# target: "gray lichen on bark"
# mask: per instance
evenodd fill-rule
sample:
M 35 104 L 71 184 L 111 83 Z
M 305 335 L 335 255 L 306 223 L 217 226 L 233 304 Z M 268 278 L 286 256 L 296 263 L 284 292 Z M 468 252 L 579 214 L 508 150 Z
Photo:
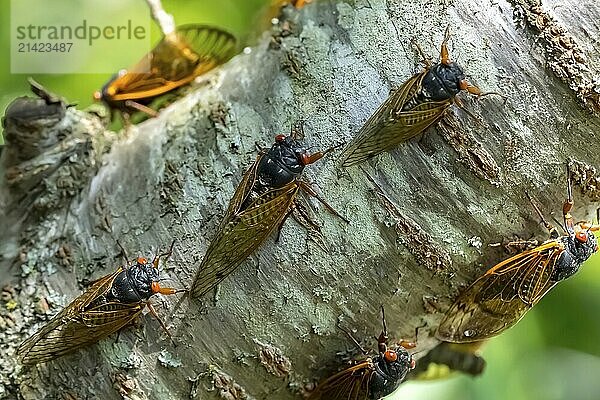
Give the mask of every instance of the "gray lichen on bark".
M 589 145 L 597 140 L 600 122 L 579 106 L 573 92 L 545 68 L 545 53 L 533 32 L 514 19 L 512 5 L 502 0 L 492 5 L 474 0 L 456 2 L 359 0 L 355 1 L 317 1 L 298 12 L 288 7 L 279 25 L 248 54 L 241 54 L 207 78 L 191 93 L 121 137 L 104 131 L 95 117 L 69 107 L 61 116 L 18 131 L 6 126 L 7 146 L 2 153 L 0 192 L 2 219 L 0 272 L 6 285 L 2 313 L 0 394 L 8 397 L 41 398 L 188 398 L 297 398 L 304 385 L 335 371 L 356 349 L 336 326 L 353 329 L 354 335 L 371 347 L 380 327 L 379 305 L 385 304 L 391 337 L 411 339 L 419 326 L 419 350 L 427 350 L 437 343 L 431 336 L 444 309 L 463 285 L 503 255 L 487 245 L 514 234 L 544 236 L 522 193 L 528 189 L 546 209 L 556 212 L 564 195 L 564 163 L 569 156 L 600 166 L 600 155 Z M 149 315 L 136 327 L 55 362 L 28 369 L 17 366 L 13 353 L 19 343 L 83 289 L 84 283 L 113 271 L 121 262 L 117 240 L 133 255 L 151 255 L 177 238 L 175 252 L 164 274 L 175 287 L 188 287 L 245 168 L 255 159 L 257 145 L 267 147 L 276 133 L 287 133 L 294 122 L 305 119 L 306 144 L 321 150 L 350 138 L 390 92 L 420 68 L 412 38 L 435 58 L 447 24 L 453 32 L 450 51 L 481 89 L 506 94 L 508 101 L 493 96 L 477 99 L 462 96 L 467 108 L 486 123 L 481 126 L 456 109 L 457 131 L 482 150 L 474 156 L 458 153 L 434 129 L 363 165 L 402 214 L 415 224 L 397 230 L 398 219 L 385 209 L 364 173 L 358 168 L 340 170 L 333 155 L 306 169 L 306 177 L 333 206 L 352 221 L 347 225 L 325 212 L 318 202 L 308 200 L 331 249 L 325 254 L 293 220 L 285 223 L 279 243 L 271 239 L 220 286 L 219 293 L 201 303 L 177 296 L 155 300 L 178 345 L 172 346 Z M 34 172 L 28 185 L 16 188 L 9 172 L 35 159 L 14 159 L 21 146 L 9 133 L 52 137 L 53 146 L 41 146 L 37 165 L 60 162 L 48 172 Z M 436 273 L 421 265 L 407 244 L 417 225 L 447 261 L 444 270 Z M 76 139 L 74 147 L 86 151 L 71 153 L 56 146 Z M 598 38 L 597 26 L 589 24 L 585 31 Z M 479 156 L 487 160 L 481 173 L 477 173 Z M 599 68 L 595 62 L 586 66 L 598 77 Z M 580 207 L 575 216 L 588 217 Z M 53 148 L 65 156 L 52 157 Z M 32 204 L 51 204 L 34 210 Z M 269 365 L 264 352 L 274 356 Z M 86 166 L 76 174 L 68 171 Z M 586 18 L 600 17 L 592 11 Z

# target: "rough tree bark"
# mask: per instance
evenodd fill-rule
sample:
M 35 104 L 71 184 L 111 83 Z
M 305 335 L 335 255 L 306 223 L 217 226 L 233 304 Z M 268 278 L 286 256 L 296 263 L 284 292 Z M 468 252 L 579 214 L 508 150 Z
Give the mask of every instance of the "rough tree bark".
M 546 235 L 522 194 L 528 189 L 548 211 L 557 215 L 565 192 L 565 162 L 569 156 L 591 165 L 600 165 L 596 144 L 600 127 L 598 118 L 599 30 L 600 9 L 596 1 L 551 1 L 542 5 L 525 0 L 495 1 L 358 0 L 354 1 L 317 1 L 298 12 L 288 7 L 278 25 L 248 54 L 239 55 L 154 119 L 141 123 L 123 137 L 106 131 L 93 115 L 36 99 L 18 99 L 4 119 L 6 144 L 1 156 L 0 193 L 2 217 L 0 269 L 3 287 L 0 317 L 0 397 L 34 399 L 42 398 L 163 399 L 167 398 L 298 399 L 303 386 L 334 371 L 356 350 L 336 326 L 349 328 L 370 347 L 380 328 L 379 306 L 384 303 L 392 338 L 412 338 L 417 326 L 420 351 L 436 345 L 431 335 L 443 311 L 463 286 L 504 254 L 488 245 L 515 234 L 525 237 Z M 121 263 L 117 240 L 133 255 L 150 255 L 177 239 L 174 254 L 165 273 L 175 287 L 188 287 L 244 169 L 255 159 L 256 145 L 269 146 L 275 133 L 287 133 L 294 121 L 304 119 L 307 144 L 322 149 L 350 138 L 390 92 L 420 68 L 412 39 L 436 57 L 446 25 L 452 29 L 451 52 L 481 89 L 506 94 L 506 102 L 499 97 L 463 98 L 467 108 L 485 122 L 478 124 L 456 108 L 443 125 L 363 165 L 395 205 L 384 202 L 360 168 L 339 169 L 334 155 L 308 168 L 306 173 L 332 205 L 352 221 L 347 225 L 325 212 L 317 202 L 309 201 L 331 249 L 325 254 L 293 220 L 286 223 L 279 244 L 271 240 L 221 285 L 217 294 L 201 303 L 177 296 L 155 300 L 178 345 L 166 341 L 156 321 L 146 314 L 139 325 L 65 358 L 33 368 L 18 367 L 13 354 L 18 344 L 82 290 L 86 282 L 111 272 Z M 578 195 L 576 217 L 590 218 Z

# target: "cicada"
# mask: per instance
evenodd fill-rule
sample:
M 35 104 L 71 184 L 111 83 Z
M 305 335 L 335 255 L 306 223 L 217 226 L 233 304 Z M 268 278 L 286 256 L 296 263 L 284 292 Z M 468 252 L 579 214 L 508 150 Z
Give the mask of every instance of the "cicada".
M 535 248 L 524 251 L 496 265 L 479 278 L 459 296 L 447 312 L 440 324 L 436 334 L 439 339 L 450 342 L 471 342 L 483 340 L 497 335 L 516 324 L 543 296 L 559 282 L 572 276 L 588 258 L 598 250 L 597 240 L 593 232 L 599 230 L 600 226 L 587 222 L 574 223 L 570 213 L 573 207 L 572 191 L 569 170 L 568 172 L 567 200 L 563 203 L 563 235 L 545 220 L 540 210 L 528 195 L 531 202 L 545 227 L 549 230 L 551 238 Z
M 261 153 L 244 175 L 230 202 L 228 209 L 215 237 L 210 244 L 192 284 L 191 296 L 198 298 L 205 294 L 217 285 L 237 268 L 242 262 L 260 246 L 275 229 L 280 229 L 287 217 L 291 215 L 295 219 L 311 233 L 318 234 L 319 227 L 311 219 L 302 203 L 298 201 L 297 194 L 302 191 L 320 201 L 330 212 L 348 222 L 311 188 L 309 183 L 301 180 L 301 174 L 306 166 L 314 163 L 335 148 L 310 154 L 301 142 L 302 129 L 292 130 L 291 136 L 277 135 L 274 143 L 270 149 Z
M 133 264 L 120 267 L 113 273 L 94 281 L 88 289 L 76 298 L 38 331 L 21 344 L 16 353 L 21 363 L 27 365 L 32 365 L 54 359 L 96 342 L 118 331 L 136 319 L 147 305 L 149 310 L 158 320 L 167 333 L 169 333 L 148 299 L 155 294 L 171 295 L 179 291 L 175 289 L 161 286 L 159 282 L 159 261 L 161 257 L 167 257 L 171 254 L 172 246 L 168 252 L 156 256 L 150 265 L 146 258 L 138 257 Z
M 199 76 L 227 61 L 236 54 L 236 37 L 225 31 L 214 27 L 191 24 L 178 27 L 175 31 L 167 35 L 147 54 L 135 65 L 127 70 L 122 70 L 110 79 L 99 92 L 94 93 L 95 100 L 101 100 L 111 108 L 127 113 L 135 111 L 142 111 L 155 116 L 155 111 L 146 106 L 152 99 L 189 83 Z
M 392 92 L 388 98 L 367 121 L 341 155 L 342 166 L 347 167 L 362 162 L 390 149 L 422 132 L 440 120 L 448 108 L 454 103 L 461 104 L 456 96 L 462 89 L 476 95 L 484 95 L 481 91 L 466 80 L 463 69 L 455 62 L 450 59 L 447 44 L 449 37 L 449 29 L 447 29 L 441 47 L 441 61 L 433 65 L 425 58 L 426 67 L 423 71 L 413 76 Z
M 309 396 L 307 400 L 377 400 L 388 395 L 397 389 L 409 371 L 415 368 L 415 361 L 407 349 L 416 347 L 414 343 L 403 341 L 393 348 L 388 347 L 388 337 L 383 308 L 382 308 L 383 330 L 377 339 L 378 343 L 378 355 L 374 357 L 369 357 L 346 369 L 332 376 L 319 384 Z M 368 354 L 348 332 L 350 337 L 366 356 Z
M 473 376 L 479 376 L 484 370 L 486 365 L 486 361 L 480 354 L 481 346 L 487 342 L 485 341 L 468 343 L 456 343 L 442 342 L 428 352 L 424 357 L 420 358 L 417 368 L 410 372 L 406 379 L 417 380 L 437 380 L 447 378 L 458 372 L 464 373 Z

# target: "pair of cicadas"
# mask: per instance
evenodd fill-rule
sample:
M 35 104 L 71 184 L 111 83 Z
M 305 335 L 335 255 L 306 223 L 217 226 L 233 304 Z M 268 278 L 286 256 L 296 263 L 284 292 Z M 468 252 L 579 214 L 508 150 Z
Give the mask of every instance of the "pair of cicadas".
M 217 285 L 230 274 L 252 253 L 261 245 L 274 230 L 279 229 L 290 215 L 306 228 L 311 236 L 320 236 L 319 226 L 312 220 L 306 208 L 297 196 L 302 191 L 322 202 L 330 212 L 347 221 L 317 194 L 307 182 L 300 180 L 304 167 L 317 161 L 335 148 L 310 154 L 301 143 L 302 129 L 297 129 L 289 136 L 277 135 L 271 148 L 261 153 L 245 174 L 231 201 L 224 219 L 215 237 L 210 244 L 190 290 L 192 297 L 201 297 Z M 173 294 L 176 290 L 160 287 L 157 269 L 160 256 L 149 265 L 145 259 L 139 257 L 134 265 L 120 268 L 112 274 L 99 279 L 41 329 L 19 347 L 18 354 L 24 365 L 47 361 L 99 340 L 119 330 L 137 317 L 147 305 L 152 314 L 156 314 L 148 300 L 154 293 Z

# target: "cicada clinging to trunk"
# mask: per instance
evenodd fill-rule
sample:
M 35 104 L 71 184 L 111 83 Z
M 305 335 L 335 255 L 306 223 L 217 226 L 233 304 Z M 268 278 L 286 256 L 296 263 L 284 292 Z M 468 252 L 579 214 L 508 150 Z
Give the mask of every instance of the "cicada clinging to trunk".
M 281 228 L 287 217 L 291 216 L 315 236 L 319 234 L 319 227 L 310 217 L 304 205 L 297 197 L 300 191 L 316 198 L 333 214 L 348 222 L 323 199 L 314 190 L 309 184 L 301 179 L 301 174 L 306 166 L 314 163 L 336 147 L 310 154 L 301 142 L 302 129 L 295 129 L 290 136 L 277 135 L 274 143 L 270 149 L 261 153 L 244 175 L 231 200 L 225 216 L 215 236 L 209 246 L 192 284 L 191 296 L 198 298 L 207 293 L 230 274 L 251 254 L 262 244 L 273 231 Z
M 120 267 L 113 273 L 94 281 L 88 289 L 76 298 L 33 335 L 23 342 L 16 351 L 21 364 L 31 365 L 52 360 L 98 341 L 118 331 L 136 319 L 147 306 L 168 334 L 166 327 L 161 321 L 148 299 L 155 294 L 171 295 L 179 291 L 160 285 L 158 265 L 161 257 L 170 257 L 173 245 L 168 252 L 158 255 L 149 264 L 146 258 L 138 257 L 133 264 Z
M 341 156 L 343 167 L 348 167 L 370 159 L 376 155 L 389 150 L 417 135 L 436 123 L 441 119 L 448 108 L 454 103 L 461 104 L 456 96 L 461 90 L 465 90 L 472 94 L 483 95 L 477 87 L 470 84 L 466 79 L 462 67 L 450 59 L 447 44 L 449 37 L 449 29 L 447 29 L 441 47 L 441 62 L 432 65 L 429 60 L 425 59 L 426 67 L 422 72 L 414 75 L 391 93 L 389 97 L 367 121 L 344 150 Z
M 414 343 L 403 341 L 392 348 L 388 346 L 388 336 L 383 306 L 382 307 L 383 330 L 377 339 L 378 343 L 378 352 L 376 356 L 367 358 L 321 382 L 309 396 L 307 400 L 378 400 L 394 392 L 403 381 L 407 373 L 415 367 L 415 361 L 406 349 L 410 349 L 415 347 Z M 364 354 L 368 354 L 350 334 L 346 332 Z
M 594 232 L 599 230 L 600 226 L 587 222 L 574 223 L 571 213 L 573 203 L 570 174 L 567 169 L 568 191 L 567 199 L 563 205 L 563 228 L 565 233 L 561 236 L 558 230 L 546 221 L 538 207 L 530 200 L 545 227 L 549 230 L 551 238 L 537 247 L 522 252 L 497 264 L 486 272 L 461 294 L 446 313 L 438 328 L 436 335 L 440 340 L 458 343 L 480 341 L 497 335 L 516 324 L 535 304 L 559 282 L 575 274 L 584 262 L 598 250 L 598 244 Z

